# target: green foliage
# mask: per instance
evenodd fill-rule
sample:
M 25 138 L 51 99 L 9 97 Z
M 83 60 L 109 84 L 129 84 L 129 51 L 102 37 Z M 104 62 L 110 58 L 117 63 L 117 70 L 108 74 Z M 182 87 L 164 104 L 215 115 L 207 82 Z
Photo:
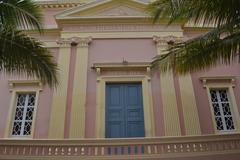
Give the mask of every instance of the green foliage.
M 37 77 L 45 84 L 47 83 L 50 87 L 58 85 L 57 74 L 57 65 L 53 57 L 43 45 L 43 44 L 35 39 L 28 36 L 19 30 L 39 29 L 37 30 L 41 33 L 42 32 L 41 25 L 41 21 L 42 17 L 39 6 L 32 0 L 0 0 L 0 58 L 0 72 L 5 72 L 11 74 L 24 74 L 30 77 Z
M 207 69 L 218 64 L 230 64 L 236 61 L 236 57 L 239 57 L 240 49 L 240 0 L 169 0 L 158 0 L 149 5 L 149 11 L 151 11 L 154 21 L 155 22 L 164 18 L 169 18 L 169 25 L 179 19 L 184 19 L 187 21 L 192 22 L 198 25 L 207 26 L 211 25 L 215 27 L 207 33 L 198 37 L 189 40 L 185 42 L 175 44 L 168 49 L 168 54 L 156 57 L 156 58 L 153 62 L 153 67 L 160 66 L 161 71 L 173 70 L 178 73 L 184 73 L 199 70 Z

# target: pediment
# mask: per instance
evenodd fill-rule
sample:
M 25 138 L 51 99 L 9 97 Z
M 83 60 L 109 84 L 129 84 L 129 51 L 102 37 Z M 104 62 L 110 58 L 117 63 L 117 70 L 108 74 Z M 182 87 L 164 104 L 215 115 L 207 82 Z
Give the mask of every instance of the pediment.
M 69 10 L 64 11 L 56 15 L 56 19 L 60 20 L 63 19 L 78 19 L 97 18 L 109 18 L 116 17 L 114 18 L 121 17 L 147 17 L 148 15 L 146 12 L 146 8 L 147 4 L 143 2 L 136 0 L 104 0 L 100 1 L 97 1 L 86 4 Z

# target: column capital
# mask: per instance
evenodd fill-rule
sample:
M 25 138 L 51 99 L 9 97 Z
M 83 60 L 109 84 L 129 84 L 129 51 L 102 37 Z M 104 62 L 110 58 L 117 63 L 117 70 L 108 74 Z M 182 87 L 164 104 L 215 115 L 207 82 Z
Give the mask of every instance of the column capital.
M 60 39 L 56 41 L 60 48 L 61 47 L 71 47 L 72 42 L 71 41 L 70 39 L 64 38 L 60 38 Z
M 92 38 L 90 37 L 73 37 L 71 38 L 70 38 L 72 42 L 72 44 L 76 44 L 78 48 L 79 47 L 81 48 L 88 47 L 92 40 Z
M 77 45 L 79 47 L 88 47 L 89 43 L 93 40 L 92 39 L 91 37 L 72 37 L 70 38 L 59 38 L 61 39 L 57 40 L 57 44 L 61 47 L 71 47 L 71 45 Z
M 153 41 L 156 42 L 157 46 L 168 45 L 172 43 L 179 43 L 185 41 L 185 38 L 183 37 L 178 37 L 171 35 L 167 36 L 153 36 Z

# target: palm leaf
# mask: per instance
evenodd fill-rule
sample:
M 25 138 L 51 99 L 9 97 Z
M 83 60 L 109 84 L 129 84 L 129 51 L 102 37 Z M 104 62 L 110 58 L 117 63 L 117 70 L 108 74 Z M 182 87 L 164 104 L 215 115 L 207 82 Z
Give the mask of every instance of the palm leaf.
M 0 29 L 0 72 L 12 73 L 25 74 L 30 77 L 34 77 L 35 76 L 41 80 L 44 84 L 48 83 L 51 87 L 58 84 L 57 75 L 57 65 L 53 58 L 46 48 L 44 48 L 42 44 L 34 39 L 27 36 L 20 31 L 16 31 L 11 28 Z
M 33 29 L 37 28 L 40 32 L 41 30 L 41 25 L 42 17 L 39 6 L 32 0 L 1 0 L 0 3 L 0 27 L 11 26 L 11 27 L 15 27 L 19 29 Z
M 152 64 L 155 68 L 159 66 L 162 71 L 173 70 L 178 73 L 183 73 L 183 74 L 188 72 L 200 70 L 207 69 L 214 66 L 218 64 L 230 64 L 236 61 L 236 57 L 239 57 L 240 49 L 240 27 L 236 26 L 233 30 L 229 31 L 228 27 L 230 26 L 226 25 L 221 28 L 217 28 L 206 34 L 202 36 L 192 39 L 188 40 L 188 41 L 176 44 L 168 49 L 168 54 L 161 56 L 156 57 Z M 223 38 L 223 33 L 225 34 Z
M 149 5 L 149 10 L 151 11 L 154 21 L 155 22 L 162 18 L 169 18 L 169 24 L 176 21 L 180 19 L 184 19 L 192 23 L 199 24 L 203 26 L 208 25 L 215 26 L 211 31 L 203 35 L 193 39 L 181 43 L 175 44 L 168 49 L 168 53 L 165 55 L 155 57 L 155 59 L 152 64 L 155 68 L 159 66 L 162 71 L 173 70 L 174 72 L 183 73 L 194 71 L 207 69 L 214 66 L 218 64 L 230 64 L 236 61 L 236 57 L 239 57 L 240 41 L 240 0 L 168 0 L 158 0 Z
M 177 20 L 181 19 L 185 19 L 192 22 L 204 25 L 214 24 L 212 25 L 220 26 L 229 23 L 231 23 L 239 19 L 240 13 L 240 1 L 238 0 L 156 0 L 148 6 L 148 10 L 152 16 L 155 22 L 159 19 L 164 18 L 169 18 L 169 22 L 171 23 Z

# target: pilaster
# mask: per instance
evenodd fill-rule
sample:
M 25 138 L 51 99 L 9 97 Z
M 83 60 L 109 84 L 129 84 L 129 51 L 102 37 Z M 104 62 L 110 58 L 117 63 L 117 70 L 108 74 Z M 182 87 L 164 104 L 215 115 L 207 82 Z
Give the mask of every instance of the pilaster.
M 193 87 L 192 79 L 190 74 L 185 74 L 187 75 L 179 76 L 179 82 L 181 99 L 182 103 L 184 120 L 186 131 L 186 135 L 200 135 L 201 133 L 199 117 L 197 108 L 195 95 Z
M 188 74 L 183 76 L 179 76 L 179 81 L 180 91 L 182 106 L 184 121 L 187 136 L 188 135 L 197 135 L 201 134 L 200 125 L 195 97 L 193 87 L 191 76 L 192 75 Z M 174 86 L 173 75 L 172 73 L 169 73 L 165 74 L 161 74 L 160 77 L 163 95 L 164 116 L 166 135 L 168 132 L 175 132 L 176 134 L 180 134 L 179 115 L 177 108 L 176 95 Z M 173 37 L 175 36 L 160 37 L 154 36 L 153 39 L 156 43 L 158 51 L 158 55 L 163 55 L 167 53 L 168 46 L 172 44 L 181 42 L 185 40 L 183 37 Z M 177 116 L 177 118 L 173 118 L 170 116 Z
M 173 74 L 170 70 L 169 72 L 160 74 L 160 81 L 162 96 L 162 100 L 164 116 L 165 136 L 180 136 L 181 134 L 180 122 L 179 117 L 176 95 L 176 91 L 175 91 Z M 160 37 L 154 36 L 153 39 L 156 43 L 158 55 L 163 55 L 167 53 L 167 51 L 170 42 L 171 44 L 175 39 L 179 39 L 179 38 L 171 36 L 164 37 Z
M 71 112 L 70 131 L 69 138 L 84 138 L 85 134 L 85 110 L 86 104 L 87 80 L 88 54 L 89 50 L 88 46 L 91 41 L 91 37 L 82 38 L 78 37 L 73 37 L 75 38 L 72 38 L 73 43 L 77 45 L 76 61 L 75 66 L 74 77 L 73 86 L 72 103 Z
M 65 117 L 66 107 L 67 95 L 69 71 L 70 56 L 71 50 L 71 41 L 67 39 L 61 39 L 58 43 L 60 47 L 59 52 L 58 60 L 59 76 L 59 80 L 60 82 L 58 88 L 54 90 L 52 102 L 52 106 L 50 118 L 49 134 L 48 137 L 52 139 L 63 139 L 64 137 L 64 129 Z

